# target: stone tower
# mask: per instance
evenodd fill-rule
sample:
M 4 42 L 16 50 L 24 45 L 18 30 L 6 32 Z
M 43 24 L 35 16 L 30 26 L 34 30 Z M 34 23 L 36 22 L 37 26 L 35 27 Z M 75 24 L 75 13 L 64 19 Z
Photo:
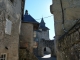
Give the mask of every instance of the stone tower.
M 36 30 L 38 28 L 38 24 L 40 24 L 30 15 L 29 15 L 27 10 L 26 11 L 24 17 L 23 15 L 22 25 L 21 23 L 21 28 L 20 41 L 20 60 L 25 60 L 23 59 L 28 60 L 36 59 L 35 60 L 37 59 L 33 54 L 34 41 L 33 36 L 34 38 L 34 32 L 33 34 L 34 30 Z M 35 57 L 35 58 L 34 59 L 34 57 Z
M 29 15 L 27 10 L 26 9 L 25 15 L 23 17 L 21 28 L 21 32 L 20 36 L 21 34 L 20 39 L 20 47 L 26 48 L 31 52 L 33 52 L 33 32 L 35 28 L 36 25 L 38 25 L 38 22 L 30 15 Z
M 41 20 L 40 24 L 39 24 L 39 29 L 38 29 L 39 31 L 36 31 L 36 34 L 38 34 L 36 36 L 38 38 L 38 40 L 45 39 L 45 40 L 49 40 L 49 28 L 45 26 L 45 23 L 43 18 Z M 39 32 L 40 31 L 40 32 Z

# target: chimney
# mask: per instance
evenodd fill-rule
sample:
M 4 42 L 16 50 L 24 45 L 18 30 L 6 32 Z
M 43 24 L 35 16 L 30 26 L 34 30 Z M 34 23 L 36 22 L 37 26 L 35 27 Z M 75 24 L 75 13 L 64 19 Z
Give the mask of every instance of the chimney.
M 28 10 L 26 10 L 25 13 L 25 15 L 28 15 Z

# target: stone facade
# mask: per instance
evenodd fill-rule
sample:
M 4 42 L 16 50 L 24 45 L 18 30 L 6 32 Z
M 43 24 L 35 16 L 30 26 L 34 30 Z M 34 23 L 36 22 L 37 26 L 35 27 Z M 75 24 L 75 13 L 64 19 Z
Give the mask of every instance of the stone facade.
M 20 47 L 27 48 L 32 54 L 33 50 L 33 24 L 31 23 L 22 23 L 21 28 L 20 41 Z
M 54 46 L 53 48 L 54 44 L 54 40 L 46 40 L 42 39 L 40 42 L 39 46 L 38 47 L 38 55 L 40 56 L 44 56 L 44 49 L 45 47 L 49 47 L 51 51 L 51 56 L 54 57 Z
M 60 38 L 58 42 L 59 42 L 58 45 L 59 54 L 58 55 L 59 60 L 79 60 L 80 58 L 80 21 L 78 21 L 68 32 L 61 37 Z
M 22 0 L 0 0 L 0 59 L 3 60 L 3 59 L 8 60 L 18 60 L 19 58 L 19 54 L 18 56 L 19 52 L 19 50 L 18 52 L 19 48 L 19 28 L 21 20 L 21 12 L 22 14 L 21 8 L 21 4 Z M 1 56 L 6 56 L 4 58 Z
M 69 31 L 68 30 L 70 30 L 72 26 L 74 26 L 74 24 L 77 22 L 77 19 L 79 19 L 80 18 L 80 1 L 79 0 L 76 0 L 76 1 L 75 0 L 53 0 L 53 4 L 50 6 L 51 13 L 54 14 L 54 25 L 55 25 L 55 40 L 56 40 L 57 60 L 65 60 L 66 59 L 66 60 L 73 60 L 74 59 L 74 60 L 79 60 L 79 58 L 78 59 L 72 55 L 72 57 L 73 59 L 70 59 L 71 58 L 71 55 L 70 54 L 68 54 L 68 56 L 65 55 L 63 55 L 65 53 L 63 52 L 63 54 L 62 54 L 62 52 L 60 51 L 60 49 L 58 49 L 58 45 L 60 42 L 59 42 L 59 39 L 64 34 Z M 69 44 L 71 42 L 71 39 L 73 39 L 72 41 L 75 39 L 76 40 L 76 38 L 74 38 L 74 39 L 72 37 L 74 37 L 73 34 L 76 35 L 76 33 L 70 34 L 70 36 L 66 36 L 69 37 L 69 38 L 65 38 L 65 37 L 63 37 L 65 39 L 61 40 L 61 46 L 63 44 L 64 47 L 72 45 L 72 44 Z M 66 54 L 69 53 L 72 51 L 70 50 L 72 48 L 72 50 L 74 50 L 72 47 L 69 47 L 68 51 L 67 49 L 64 50 L 66 52 Z M 67 42 L 64 43 L 65 40 L 66 39 Z M 79 49 L 79 44 L 78 44 L 79 42 L 77 44 Z M 78 57 L 79 55 L 77 55 L 77 53 L 76 53 L 76 56 Z M 76 50 L 76 52 L 79 52 Z M 71 37 L 71 39 L 69 39 Z M 66 44 L 65 46 L 64 44 Z M 73 54 L 72 52 L 71 54 Z M 75 47 L 75 44 L 74 44 Z M 71 36 L 72 35 L 72 37 Z M 80 36 L 78 35 L 78 36 Z M 72 30 L 73 31 L 73 30 Z M 77 31 L 76 31 L 77 32 Z M 79 32 L 78 32 L 79 33 Z M 80 40 L 80 39 L 79 39 Z M 76 42 L 76 41 L 75 41 Z M 59 47 L 60 48 L 60 47 Z M 62 48 L 61 48 L 62 49 Z M 69 50 L 70 50 L 70 51 Z M 62 55 L 61 54 L 62 54 Z M 66 57 L 66 58 L 65 58 Z
M 20 55 L 19 54 L 20 58 L 19 60 L 38 60 L 38 59 L 34 54 L 29 52 L 29 50 L 25 49 L 21 49 L 18 51 L 20 51 L 19 53 Z
M 38 60 L 34 54 L 33 53 L 33 46 L 34 48 L 33 43 L 33 24 L 32 23 L 28 23 L 22 22 L 21 27 L 20 41 L 20 45 L 19 54 L 20 60 Z
M 40 30 L 42 31 L 40 32 L 36 32 L 36 38 L 40 41 L 42 39 L 49 40 L 49 30 L 45 31 Z
M 67 31 L 73 26 L 76 21 L 76 19 L 80 19 L 79 18 L 80 12 L 79 14 L 80 10 L 79 11 L 80 7 L 78 6 L 80 6 L 79 2 L 80 2 L 79 0 L 75 1 L 76 0 L 65 0 L 67 1 L 59 0 L 54 0 L 54 1 L 51 7 L 51 13 L 54 14 L 54 18 L 55 30 L 56 38 L 61 36 L 61 35 L 65 33 L 65 31 Z M 61 4 L 61 2 L 62 2 L 62 3 Z M 56 7 L 56 8 L 55 9 L 55 7 Z
M 39 24 L 39 28 L 38 29 L 34 31 L 34 41 L 37 42 L 37 47 L 33 49 L 34 50 L 34 53 L 36 56 L 43 56 L 44 55 L 44 50 L 43 50 L 45 47 L 47 53 L 51 53 L 50 47 L 47 46 L 44 46 L 44 44 L 42 44 L 43 42 L 42 39 L 45 39 L 45 40 L 51 40 L 49 39 L 49 28 L 45 26 L 45 22 L 44 22 L 43 18 L 41 20 L 40 24 Z M 44 48 L 42 49 L 42 48 Z M 48 44 L 48 43 L 47 43 Z M 41 52 L 42 52 L 42 53 Z M 41 54 L 42 54 L 42 55 Z
M 49 40 L 49 28 L 45 26 L 45 23 L 42 17 L 40 24 L 39 22 L 39 28 L 35 31 L 34 32 L 35 34 L 34 39 L 35 37 L 35 41 L 40 41 L 42 39 Z

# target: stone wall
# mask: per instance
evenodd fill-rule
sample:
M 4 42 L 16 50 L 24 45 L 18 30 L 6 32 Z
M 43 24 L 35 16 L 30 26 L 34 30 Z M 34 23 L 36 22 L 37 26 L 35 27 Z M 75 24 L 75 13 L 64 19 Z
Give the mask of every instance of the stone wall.
M 70 29 L 76 22 L 76 20 L 80 18 L 80 3 L 79 5 L 80 1 L 80 0 L 75 0 L 77 1 L 73 0 L 53 0 L 53 4 L 50 6 L 50 10 L 53 15 L 54 13 L 54 19 L 55 31 L 55 35 L 56 45 L 57 55 L 57 59 L 59 60 L 61 60 L 59 59 L 63 57 L 59 57 L 61 53 L 59 53 L 60 51 L 59 52 L 57 45 L 58 47 L 59 41 L 58 42 L 59 37 L 60 37 Z M 69 39 L 68 41 L 70 42 Z M 68 45 L 68 44 L 67 43 L 67 45 Z M 67 51 L 67 50 L 66 49 L 66 51 Z
M 30 53 L 30 51 L 26 49 L 19 49 L 19 52 L 20 56 L 19 54 L 20 58 L 19 60 L 38 60 L 38 58 L 32 53 Z
M 49 47 L 45 47 L 46 49 L 46 53 L 49 53 L 50 55 L 51 51 Z
M 77 18 L 78 20 L 80 17 L 80 12 L 79 14 L 80 10 L 80 6 L 79 2 L 80 2 L 79 0 L 75 1 L 76 0 L 64 0 L 66 1 L 62 0 L 53 0 L 53 3 L 51 7 L 51 13 L 54 14 L 54 19 L 55 31 L 56 37 L 59 37 L 65 33 L 66 30 L 67 32 L 75 23 Z M 61 4 L 61 2 L 62 2 L 62 3 Z M 64 21 L 63 22 L 63 20 L 64 20 Z M 64 30 L 65 28 L 65 31 Z
M 20 41 L 20 47 L 26 48 L 31 52 L 33 52 L 33 24 L 31 23 L 22 23 L 21 28 Z
M 41 40 L 39 45 L 38 46 L 38 56 L 44 56 L 44 49 L 45 47 L 49 47 L 51 51 L 51 56 L 54 57 L 55 56 L 54 51 L 54 40 Z
M 21 27 L 20 41 L 20 45 L 19 54 L 20 60 L 38 60 L 36 56 L 33 54 L 33 49 L 34 45 L 33 42 L 34 44 L 33 39 L 33 35 L 34 37 L 33 32 L 33 24 L 32 23 L 28 23 L 22 22 Z
M 43 39 L 48 40 L 49 40 L 49 30 L 46 31 L 36 32 L 36 36 L 38 39 L 39 40 Z
M 40 56 L 38 55 L 43 56 L 41 55 L 40 55 L 39 51 L 41 50 L 38 49 L 42 42 L 40 42 L 42 39 L 49 40 L 49 30 L 44 31 L 40 30 L 41 31 L 34 31 L 35 33 L 35 35 L 34 39 L 37 43 L 37 48 L 34 48 L 34 53 L 36 56 Z
M 77 23 L 65 34 L 61 37 L 60 38 L 58 42 L 59 42 L 58 45 L 59 54 L 58 55 L 58 60 L 79 60 L 80 58 L 80 21 L 77 22 L 79 23 Z
M 14 0 L 12 3 L 11 0 L 0 0 L 0 58 L 3 58 L 1 57 L 4 53 L 6 55 L 6 59 L 9 60 L 18 60 L 19 58 L 18 52 L 19 46 L 19 26 L 21 19 L 21 0 Z

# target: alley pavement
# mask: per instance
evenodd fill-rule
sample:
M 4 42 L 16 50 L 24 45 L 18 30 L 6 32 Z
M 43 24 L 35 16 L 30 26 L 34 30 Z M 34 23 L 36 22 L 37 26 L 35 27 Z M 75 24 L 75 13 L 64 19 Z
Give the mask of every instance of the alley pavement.
M 49 54 L 47 55 L 42 56 L 44 57 L 38 57 L 37 56 L 38 60 L 56 60 L 56 57 L 51 57 L 51 55 Z

